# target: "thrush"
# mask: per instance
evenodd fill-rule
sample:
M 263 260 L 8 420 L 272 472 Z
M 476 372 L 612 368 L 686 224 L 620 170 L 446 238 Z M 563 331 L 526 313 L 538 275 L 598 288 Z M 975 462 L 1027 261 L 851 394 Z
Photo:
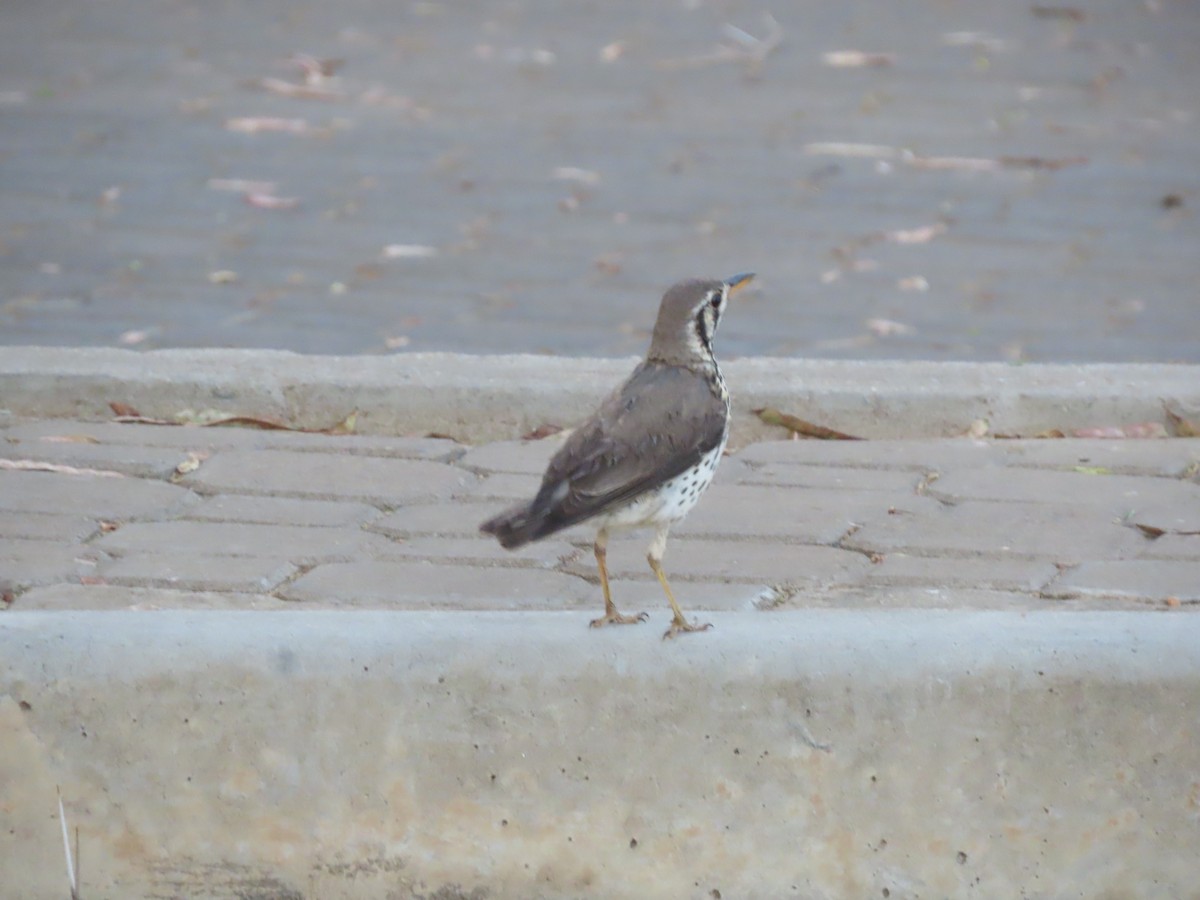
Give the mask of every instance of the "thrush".
M 646 555 L 674 613 L 664 638 L 712 627 L 685 619 L 661 565 L 670 527 L 686 517 L 711 482 L 729 436 L 730 398 L 713 350 L 713 339 L 730 296 L 755 277 L 746 273 L 726 280 L 687 280 L 674 285 L 663 295 L 647 356 L 627 380 L 602 403 L 595 413 L 575 430 L 551 460 L 535 497 L 481 524 L 481 531 L 495 535 L 503 547 L 513 549 L 579 523 L 592 520 L 597 528 L 594 549 L 605 605 L 604 615 L 590 622 L 593 627 L 644 621 L 647 614 L 622 615 L 612 601 L 606 562 L 609 533 L 642 528 L 656 529 Z

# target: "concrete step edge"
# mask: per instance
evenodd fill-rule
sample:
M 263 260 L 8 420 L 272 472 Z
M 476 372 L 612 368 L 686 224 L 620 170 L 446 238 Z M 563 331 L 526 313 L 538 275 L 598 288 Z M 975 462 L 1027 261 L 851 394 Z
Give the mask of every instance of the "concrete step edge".
M 479 356 L 445 353 L 345 357 L 307 356 L 285 351 L 223 349 L 138 351 L 103 348 L 9 347 L 0 351 L 0 407 L 10 417 L 107 419 L 112 401 L 128 404 L 146 417 L 171 418 L 186 410 L 274 417 L 304 429 L 329 427 L 357 409 L 357 431 L 378 434 L 444 433 L 470 443 L 516 437 L 544 423 L 570 425 L 584 415 L 633 368 L 634 359 L 573 359 L 537 356 Z M 960 434 L 978 419 L 987 420 L 992 433 L 1035 434 L 1042 431 L 1164 421 L 1164 400 L 1187 412 L 1200 409 L 1200 366 L 1177 364 L 1029 364 L 933 362 L 869 362 L 756 358 L 728 361 L 723 367 L 735 401 L 737 442 L 785 433 L 762 423 L 751 411 L 771 406 L 829 427 L 872 438 L 928 438 Z

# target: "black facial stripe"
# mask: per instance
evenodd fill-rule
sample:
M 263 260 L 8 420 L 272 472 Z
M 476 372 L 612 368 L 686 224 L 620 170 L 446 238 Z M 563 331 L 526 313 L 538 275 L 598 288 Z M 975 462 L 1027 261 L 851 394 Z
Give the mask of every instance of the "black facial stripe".
M 712 352 L 712 333 L 710 329 L 705 307 L 702 307 L 697 311 L 695 323 L 697 334 L 701 344 L 711 355 Z

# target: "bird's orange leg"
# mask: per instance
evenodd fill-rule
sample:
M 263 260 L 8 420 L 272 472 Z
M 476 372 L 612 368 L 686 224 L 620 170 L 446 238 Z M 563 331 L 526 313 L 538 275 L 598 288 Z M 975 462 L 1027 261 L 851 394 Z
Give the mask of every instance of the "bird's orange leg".
M 647 613 L 641 612 L 635 615 L 624 615 L 620 614 L 611 598 L 606 562 L 607 532 L 603 529 L 598 532 L 594 546 L 594 551 L 598 567 L 605 603 L 605 615 L 590 622 L 590 627 L 596 628 L 612 624 L 636 624 L 647 620 Z
M 673 611 L 673 618 L 668 629 L 663 635 L 664 640 L 679 634 L 708 630 L 712 627 L 711 623 L 688 622 L 674 597 L 661 565 L 668 532 L 668 526 L 661 526 L 651 544 L 647 556 L 648 563 L 661 584 Z

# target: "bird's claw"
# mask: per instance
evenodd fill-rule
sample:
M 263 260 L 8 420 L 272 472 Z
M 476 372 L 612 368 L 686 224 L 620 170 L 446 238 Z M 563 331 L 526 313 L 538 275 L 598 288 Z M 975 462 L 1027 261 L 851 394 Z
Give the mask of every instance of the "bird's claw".
M 594 628 L 599 628 L 608 625 L 614 625 L 637 624 L 644 622 L 648 619 L 648 613 L 643 611 L 633 615 L 625 615 L 618 613 L 614 611 L 596 619 L 590 620 L 589 627 Z
M 669 627 L 662 637 L 663 640 L 672 639 L 678 634 L 706 631 L 713 627 L 711 623 L 701 623 L 694 621 L 690 623 L 685 620 L 677 619 L 672 621 Z

